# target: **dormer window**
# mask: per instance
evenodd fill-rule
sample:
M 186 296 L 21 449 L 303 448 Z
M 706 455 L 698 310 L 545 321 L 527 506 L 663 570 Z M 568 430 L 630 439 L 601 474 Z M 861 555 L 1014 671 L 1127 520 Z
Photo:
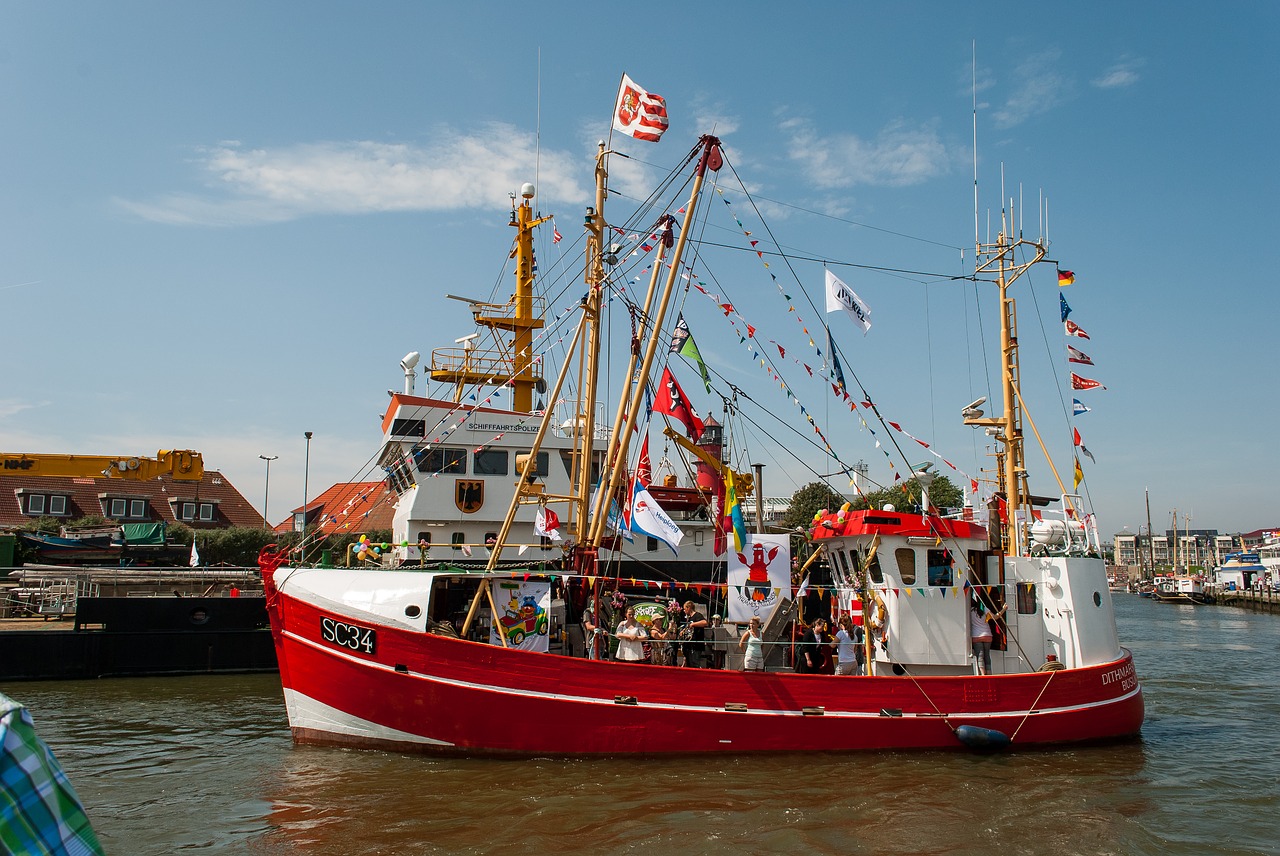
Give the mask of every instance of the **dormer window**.
M 148 501 L 144 498 L 113 496 L 105 495 L 99 495 L 104 514 L 108 519 L 121 520 L 144 520 L 148 518 Z
M 171 508 L 175 519 L 185 522 L 199 522 L 210 523 L 215 521 L 217 501 L 197 501 L 193 499 L 185 499 L 174 497 L 169 500 Z
M 69 515 L 69 507 L 68 496 L 64 494 L 33 493 L 24 488 L 15 491 L 21 513 L 28 516 L 40 516 L 44 515 L 61 516 Z

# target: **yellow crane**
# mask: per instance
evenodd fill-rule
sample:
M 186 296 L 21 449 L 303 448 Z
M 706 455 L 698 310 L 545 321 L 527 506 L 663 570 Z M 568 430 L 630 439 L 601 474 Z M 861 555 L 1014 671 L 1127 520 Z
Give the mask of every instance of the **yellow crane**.
M 752 495 L 754 488 L 754 478 L 752 474 L 732 471 L 729 466 L 690 441 L 684 435 L 669 427 L 663 428 L 663 434 L 713 469 L 723 477 L 727 473 L 731 473 L 736 486 L 737 493 L 739 500 Z
M 0 478 L 7 476 L 19 476 L 112 478 L 136 481 L 143 481 L 168 474 L 176 481 L 198 481 L 203 478 L 204 470 L 202 454 L 191 450 L 159 450 L 154 458 L 135 456 L 126 457 L 14 453 L 0 453 Z

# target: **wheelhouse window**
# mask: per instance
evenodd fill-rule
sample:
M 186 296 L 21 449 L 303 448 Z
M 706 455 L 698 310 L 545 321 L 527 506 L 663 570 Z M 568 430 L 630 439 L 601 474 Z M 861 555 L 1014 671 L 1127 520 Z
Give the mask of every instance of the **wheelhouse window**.
M 443 447 L 445 448 L 433 448 L 415 453 L 418 471 L 425 473 L 452 474 L 461 474 L 466 473 L 467 449 Z
M 897 548 L 894 554 L 901 583 L 907 586 L 914 585 L 916 580 L 916 557 L 914 548 Z
M 417 534 L 417 545 L 424 550 L 430 548 L 431 544 L 431 533 L 428 531 L 419 531 Z
M 452 532 L 451 537 L 452 549 L 457 550 L 461 550 L 462 546 L 465 542 L 465 533 L 461 532 Z
M 392 421 L 391 435 L 401 437 L 412 437 L 421 438 L 425 436 L 425 424 L 423 419 L 404 419 L 398 418 Z
M 1030 615 L 1038 612 L 1035 587 L 1034 583 L 1026 582 L 1027 583 L 1019 582 L 1016 587 L 1017 613 L 1024 615 Z
M 508 452 L 504 450 L 490 450 L 477 451 L 474 456 L 473 471 L 474 475 L 507 475 L 509 471 L 508 464 Z
M 534 466 L 530 474 L 531 476 L 544 478 L 548 476 L 549 472 L 549 452 L 542 451 L 538 453 Z M 520 466 L 523 460 L 522 456 L 528 455 L 530 450 L 522 450 L 517 453 L 516 462 L 516 474 L 518 475 L 520 471 Z
M 876 585 L 883 585 L 884 581 L 884 573 L 879 565 L 879 553 L 872 556 L 872 561 L 867 568 L 867 573 Z
M 954 576 L 952 560 L 949 551 L 941 549 L 931 549 L 926 552 L 928 581 L 929 586 L 944 586 L 949 587 L 954 585 Z

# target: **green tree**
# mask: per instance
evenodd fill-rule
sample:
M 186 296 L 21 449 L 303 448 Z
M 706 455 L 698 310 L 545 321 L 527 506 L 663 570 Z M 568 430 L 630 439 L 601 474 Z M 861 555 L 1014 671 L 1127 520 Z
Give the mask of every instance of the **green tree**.
M 781 518 L 780 524 L 788 529 L 808 528 L 816 513 L 824 509 L 836 510 L 847 500 L 824 482 L 812 482 L 797 490 L 792 496 L 788 510 Z
M 895 486 L 868 493 L 855 499 L 852 506 L 856 509 L 880 509 L 886 504 L 892 504 L 896 510 L 906 511 L 918 507 L 921 500 L 921 491 L 919 486 L 914 480 Z M 945 476 L 940 476 L 934 480 L 930 487 L 930 504 L 936 508 L 960 507 L 964 499 L 963 491 L 955 485 Z

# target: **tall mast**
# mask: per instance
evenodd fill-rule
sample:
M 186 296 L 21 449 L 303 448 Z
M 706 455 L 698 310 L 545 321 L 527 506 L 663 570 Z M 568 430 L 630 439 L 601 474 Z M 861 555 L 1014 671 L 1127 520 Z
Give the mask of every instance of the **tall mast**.
M 595 205 L 587 210 L 584 225 L 587 232 L 587 257 L 584 279 L 589 290 L 583 306 L 586 343 L 580 354 L 580 391 L 578 416 L 574 421 L 574 431 L 579 432 L 575 446 L 578 451 L 574 461 L 575 470 L 572 477 L 576 495 L 570 506 L 570 526 L 575 542 L 580 544 L 586 541 L 589 513 L 588 505 L 592 484 L 592 469 L 600 342 L 601 338 L 600 321 L 604 280 L 603 241 L 606 221 L 603 212 L 607 191 L 606 145 L 602 140 L 598 145 L 595 173 L 596 179 Z
M 667 277 L 649 328 L 649 337 L 622 426 L 610 439 L 610 446 L 605 458 L 611 465 L 607 487 L 596 499 L 593 523 L 589 530 L 586 544 L 597 548 L 604 536 L 609 498 L 614 496 L 622 481 L 630 437 L 644 399 L 644 392 L 660 339 L 662 327 L 680 271 L 680 265 L 707 170 L 717 171 L 722 164 L 718 138 L 705 134 L 700 141 L 701 152 L 680 232 L 668 270 Z
M 1000 300 L 1003 415 L 998 418 L 965 418 L 965 424 L 998 428 L 995 438 L 1001 447 L 997 486 L 1008 504 L 1002 534 L 1002 550 L 1007 554 L 1020 555 L 1025 543 L 1021 529 L 1032 517 L 1032 503 L 1027 484 L 1020 398 L 1016 302 L 1008 293 L 1011 285 L 1047 254 L 1042 242 L 1011 237 L 1012 225 L 1008 210 L 1004 208 L 1001 215 L 1001 230 L 994 243 L 977 245 L 977 274 L 994 272 Z M 1031 258 L 1021 262 L 1017 261 L 1018 250 L 1024 247 L 1031 252 Z
M 533 409 L 533 394 L 544 382 L 535 367 L 532 350 L 533 330 L 543 327 L 544 321 L 535 304 L 533 293 L 534 274 L 533 231 L 535 227 L 550 220 L 550 216 L 534 217 L 531 201 L 536 193 L 534 185 L 526 182 L 521 189 L 522 200 L 518 205 L 513 202 L 510 225 L 517 229 L 514 250 L 516 287 L 510 301 L 504 304 L 471 303 L 474 320 L 478 326 L 512 332 L 511 348 L 475 349 L 469 340 L 460 348 L 441 348 L 433 351 L 430 379 L 454 384 L 454 402 L 460 402 L 468 385 L 501 385 L 510 382 L 513 388 L 513 410 L 527 413 Z
M 489 558 L 488 569 L 496 568 L 520 504 L 564 502 L 569 504 L 569 528 L 576 542 L 581 542 L 585 534 L 587 498 L 590 484 L 598 356 L 600 336 L 599 327 L 603 273 L 602 241 L 605 223 L 602 210 L 606 192 L 607 173 L 605 144 L 600 142 L 597 153 L 595 206 L 587 209 L 583 224 L 587 234 L 585 279 L 589 289 L 582 303 L 582 317 L 553 389 L 544 414 L 528 453 L 517 457 L 519 480 L 509 508 Z M 545 436 L 552 422 L 556 403 L 573 364 L 575 350 L 578 356 L 579 396 L 572 424 L 574 442 L 573 465 L 568 496 L 548 494 L 532 475 Z M 512 220 L 517 224 L 524 222 L 518 213 Z M 516 255 L 521 251 L 518 243 Z
M 1147 569 L 1151 572 L 1151 576 L 1156 576 L 1156 533 L 1151 531 L 1151 491 L 1143 489 L 1143 493 L 1147 495 Z

